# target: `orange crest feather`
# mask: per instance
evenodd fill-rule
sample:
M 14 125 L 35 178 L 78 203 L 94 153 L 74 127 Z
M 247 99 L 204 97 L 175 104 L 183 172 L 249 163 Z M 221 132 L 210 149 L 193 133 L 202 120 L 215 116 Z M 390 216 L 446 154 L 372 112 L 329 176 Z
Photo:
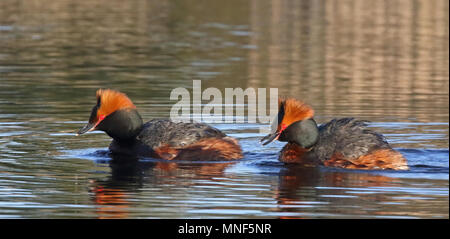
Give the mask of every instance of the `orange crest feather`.
M 303 102 L 294 98 L 279 98 L 279 107 L 281 107 L 282 102 L 284 106 L 284 115 L 283 119 L 281 123 L 278 127 L 285 125 L 286 127 L 295 122 L 298 121 L 306 119 L 311 118 L 314 116 L 314 111 L 310 106 Z
M 106 116 L 120 109 L 129 108 L 136 108 L 134 104 L 132 102 L 127 96 L 127 95 L 118 91 L 113 90 L 109 89 L 99 89 L 96 93 L 97 100 L 101 101 L 100 102 L 100 107 L 97 112 L 97 115 L 101 115 Z

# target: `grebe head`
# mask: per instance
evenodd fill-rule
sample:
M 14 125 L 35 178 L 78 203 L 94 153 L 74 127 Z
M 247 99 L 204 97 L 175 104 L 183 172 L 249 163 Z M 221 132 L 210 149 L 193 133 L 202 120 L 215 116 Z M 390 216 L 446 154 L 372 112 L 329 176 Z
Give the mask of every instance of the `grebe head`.
M 88 124 L 78 131 L 77 135 L 83 134 L 90 131 L 97 130 L 103 131 L 113 138 L 119 140 L 126 140 L 136 135 L 142 127 L 142 119 L 138 113 L 135 106 L 129 98 L 123 93 L 109 89 L 99 89 L 96 93 L 97 103 L 92 109 Z
M 279 98 L 279 109 L 276 122 L 277 126 L 276 131 L 262 138 L 261 141 L 265 145 L 275 140 L 291 142 L 295 143 L 304 148 L 308 148 L 317 143 L 319 137 L 319 133 L 317 125 L 313 118 L 314 114 L 314 110 L 309 106 L 303 102 L 295 99 L 296 98 Z

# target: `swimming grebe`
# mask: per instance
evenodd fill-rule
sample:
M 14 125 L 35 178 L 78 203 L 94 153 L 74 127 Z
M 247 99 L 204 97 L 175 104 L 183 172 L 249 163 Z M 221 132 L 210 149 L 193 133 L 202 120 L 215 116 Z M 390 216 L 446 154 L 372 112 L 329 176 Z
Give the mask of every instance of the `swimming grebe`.
M 219 130 L 204 123 L 192 123 L 174 122 L 168 119 L 155 119 L 143 124 L 143 121 L 132 101 L 123 93 L 109 89 L 99 89 L 96 93 L 97 103 L 92 109 L 88 124 L 78 131 L 77 135 L 83 134 L 90 131 L 99 130 L 106 132 L 113 140 L 109 147 L 112 153 L 131 155 L 145 156 L 170 160 L 232 160 L 242 158 L 242 151 L 237 140 L 228 136 Z
M 314 114 L 314 110 L 305 103 L 294 98 L 289 98 L 283 99 L 279 98 L 279 107 L 277 127 L 276 132 L 268 135 L 261 139 L 263 146 L 275 140 L 284 142 L 288 142 L 283 148 L 280 153 L 279 160 L 288 163 L 298 163 L 308 165 L 321 165 L 335 167 L 358 169 L 382 169 L 407 170 L 408 168 L 406 159 L 398 152 L 393 150 L 382 135 L 366 128 L 366 121 L 356 120 L 353 118 L 347 118 L 335 119 L 318 127 L 313 118 Z

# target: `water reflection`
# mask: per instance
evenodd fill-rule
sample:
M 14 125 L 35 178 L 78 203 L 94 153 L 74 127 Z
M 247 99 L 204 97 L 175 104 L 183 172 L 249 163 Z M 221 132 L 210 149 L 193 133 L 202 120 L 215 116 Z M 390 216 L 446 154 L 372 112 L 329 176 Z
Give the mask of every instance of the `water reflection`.
M 355 207 L 360 207 L 360 213 L 356 212 L 356 216 L 371 207 L 367 205 L 362 206 L 360 200 L 368 202 L 385 201 L 389 200 L 386 198 L 378 198 L 384 195 L 379 195 L 368 189 L 366 195 L 354 195 L 346 193 L 344 189 L 350 190 L 367 189 L 373 187 L 388 188 L 396 185 L 398 179 L 390 177 L 365 173 L 352 173 L 344 171 L 331 171 L 316 167 L 301 167 L 295 166 L 293 167 L 287 167 L 280 172 L 278 187 L 276 191 L 276 199 L 282 212 L 292 212 L 309 213 L 315 210 L 319 215 L 321 211 L 333 212 L 337 214 L 345 215 L 347 213 L 355 213 Z M 332 210 L 321 210 L 321 207 L 330 207 L 333 201 L 338 201 L 340 213 L 337 213 L 336 208 L 329 208 Z M 298 218 L 298 216 L 291 216 L 281 216 L 281 218 Z M 338 190 L 322 190 L 325 189 L 334 189 Z M 321 200 L 316 199 L 321 198 Z
M 417 190 L 405 190 L 403 184 L 416 183 L 418 188 L 428 186 L 419 182 L 409 182 L 392 174 L 381 175 L 374 173 L 361 172 L 357 173 L 346 170 L 342 170 L 319 168 L 289 167 L 280 172 L 278 187 L 275 192 L 280 213 L 286 213 L 280 218 L 309 218 L 313 217 L 326 218 L 333 214 L 345 218 L 371 218 L 375 217 L 408 218 L 417 218 L 426 217 L 426 210 L 433 210 L 438 215 L 444 215 L 448 212 L 448 208 L 445 204 L 446 198 L 446 189 L 440 188 L 429 188 L 425 189 L 436 192 L 436 201 L 440 206 L 434 205 L 430 207 L 428 203 L 431 198 L 420 194 Z M 405 214 L 401 212 L 415 207 L 415 211 Z
M 99 218 L 127 218 L 135 203 L 132 196 L 139 193 L 143 187 L 160 187 L 160 183 L 166 186 L 171 184 L 186 187 L 204 186 L 203 182 L 206 180 L 215 181 L 224 181 L 217 178 L 224 178 L 224 169 L 236 162 L 212 163 L 202 163 L 174 162 L 159 160 L 155 162 L 151 161 L 141 160 L 125 156 L 110 154 L 112 160 L 108 163 L 112 173 L 104 180 L 90 180 L 90 190 L 93 202 L 97 205 L 96 212 Z M 194 181 L 181 181 L 185 177 L 195 179 Z
M 105 87 L 115 87 L 142 97 L 142 103 L 149 104 L 147 95 L 163 98 L 157 101 L 167 103 L 170 89 L 181 86 L 190 87 L 192 78 L 208 80 L 205 87 L 278 87 L 281 94 L 292 95 L 305 99 L 315 107 L 318 115 L 328 117 L 340 115 L 383 119 L 448 122 L 448 0 L 426 2 L 412 0 L 374 1 L 345 0 L 341 1 L 290 0 L 254 1 L 244 5 L 239 1 L 193 3 L 189 1 L 113 1 L 95 0 L 86 2 L 72 1 L 36 1 L 25 4 L 16 4 L 17 0 L 5 0 L 0 3 L 1 49 L 0 58 L 2 77 L 6 79 L 2 92 L 15 98 L 28 93 L 38 99 L 44 98 L 46 103 L 60 99 L 87 98 L 90 92 L 78 92 L 63 88 L 86 89 Z M 64 92 L 35 91 L 36 87 L 43 89 L 57 86 Z M 55 107 L 67 102 L 57 101 Z M 27 87 L 16 88 L 17 83 Z
M 251 45 L 257 46 L 259 50 L 249 51 L 249 85 L 261 87 L 281 87 L 280 93 L 301 97 L 310 102 L 318 111 L 317 115 L 350 115 L 359 117 L 400 118 L 404 120 L 437 121 L 448 122 L 448 61 L 449 57 L 448 38 L 448 1 L 434 1 L 426 3 L 422 1 L 361 1 L 355 0 L 333 1 L 255 1 L 251 2 L 250 21 L 251 31 L 258 33 L 250 36 Z
M 230 1 L 148 0 L 32 1 L 0 0 L 0 217 L 39 218 L 119 217 L 136 218 L 144 217 L 169 218 L 205 217 L 209 218 L 350 217 L 391 217 L 448 218 L 448 95 L 449 91 L 448 0 L 419 1 L 414 0 L 370 1 L 348 0 L 272 0 Z M 202 79 L 202 88 L 215 87 L 224 92 L 224 88 L 277 87 L 280 94 L 301 97 L 315 108 L 318 124 L 336 117 L 353 117 L 373 121 L 372 127 L 385 135 L 390 143 L 404 153 L 412 167 L 410 172 L 394 173 L 335 171 L 286 167 L 277 163 L 276 155 L 283 145 L 278 143 L 262 148 L 258 142 L 257 125 L 226 125 L 224 131 L 241 140 L 246 159 L 230 165 L 213 164 L 195 165 L 180 163 L 140 160 L 126 165 L 104 155 L 100 156 L 107 164 L 97 163 L 98 156 L 89 153 L 107 148 L 111 139 L 103 133 L 93 133 L 81 138 L 72 135 L 86 120 L 95 98 L 95 89 L 103 87 L 118 89 L 128 94 L 145 120 L 161 117 L 167 117 L 174 102 L 169 100 L 171 90 L 178 87 L 192 88 L 192 79 Z

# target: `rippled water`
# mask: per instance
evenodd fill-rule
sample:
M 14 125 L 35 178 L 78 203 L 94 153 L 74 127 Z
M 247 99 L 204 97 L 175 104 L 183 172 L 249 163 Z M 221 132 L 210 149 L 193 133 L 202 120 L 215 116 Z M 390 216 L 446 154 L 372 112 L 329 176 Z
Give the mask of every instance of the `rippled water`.
M 80 1 L 34 1 L 2 0 L 0 4 L 0 218 L 448 218 L 449 188 L 449 97 L 448 1 L 356 1 L 287 1 L 205 1 L 200 4 L 193 1 L 112 1 L 102 0 Z M 315 108 L 317 122 L 323 123 L 333 118 L 350 116 L 372 121 L 370 127 L 384 134 L 390 143 L 407 158 L 411 170 L 402 172 L 345 170 L 328 168 L 303 168 L 278 162 L 277 154 L 284 144 L 279 142 L 262 147 L 259 143 L 259 124 L 213 124 L 218 128 L 240 140 L 246 157 L 241 161 L 229 163 L 187 162 L 176 163 L 147 158 L 132 160 L 125 164 L 108 153 L 107 148 L 111 139 L 103 133 L 95 132 L 77 137 L 73 133 L 85 123 L 95 102 L 95 89 L 109 87 L 125 91 L 137 106 L 144 119 L 167 117 L 174 102 L 169 100 L 171 90 L 178 87 L 192 88 L 193 79 L 202 80 L 202 88 L 215 87 L 221 90 L 228 87 L 278 88 L 280 94 L 295 96 L 306 101 Z

